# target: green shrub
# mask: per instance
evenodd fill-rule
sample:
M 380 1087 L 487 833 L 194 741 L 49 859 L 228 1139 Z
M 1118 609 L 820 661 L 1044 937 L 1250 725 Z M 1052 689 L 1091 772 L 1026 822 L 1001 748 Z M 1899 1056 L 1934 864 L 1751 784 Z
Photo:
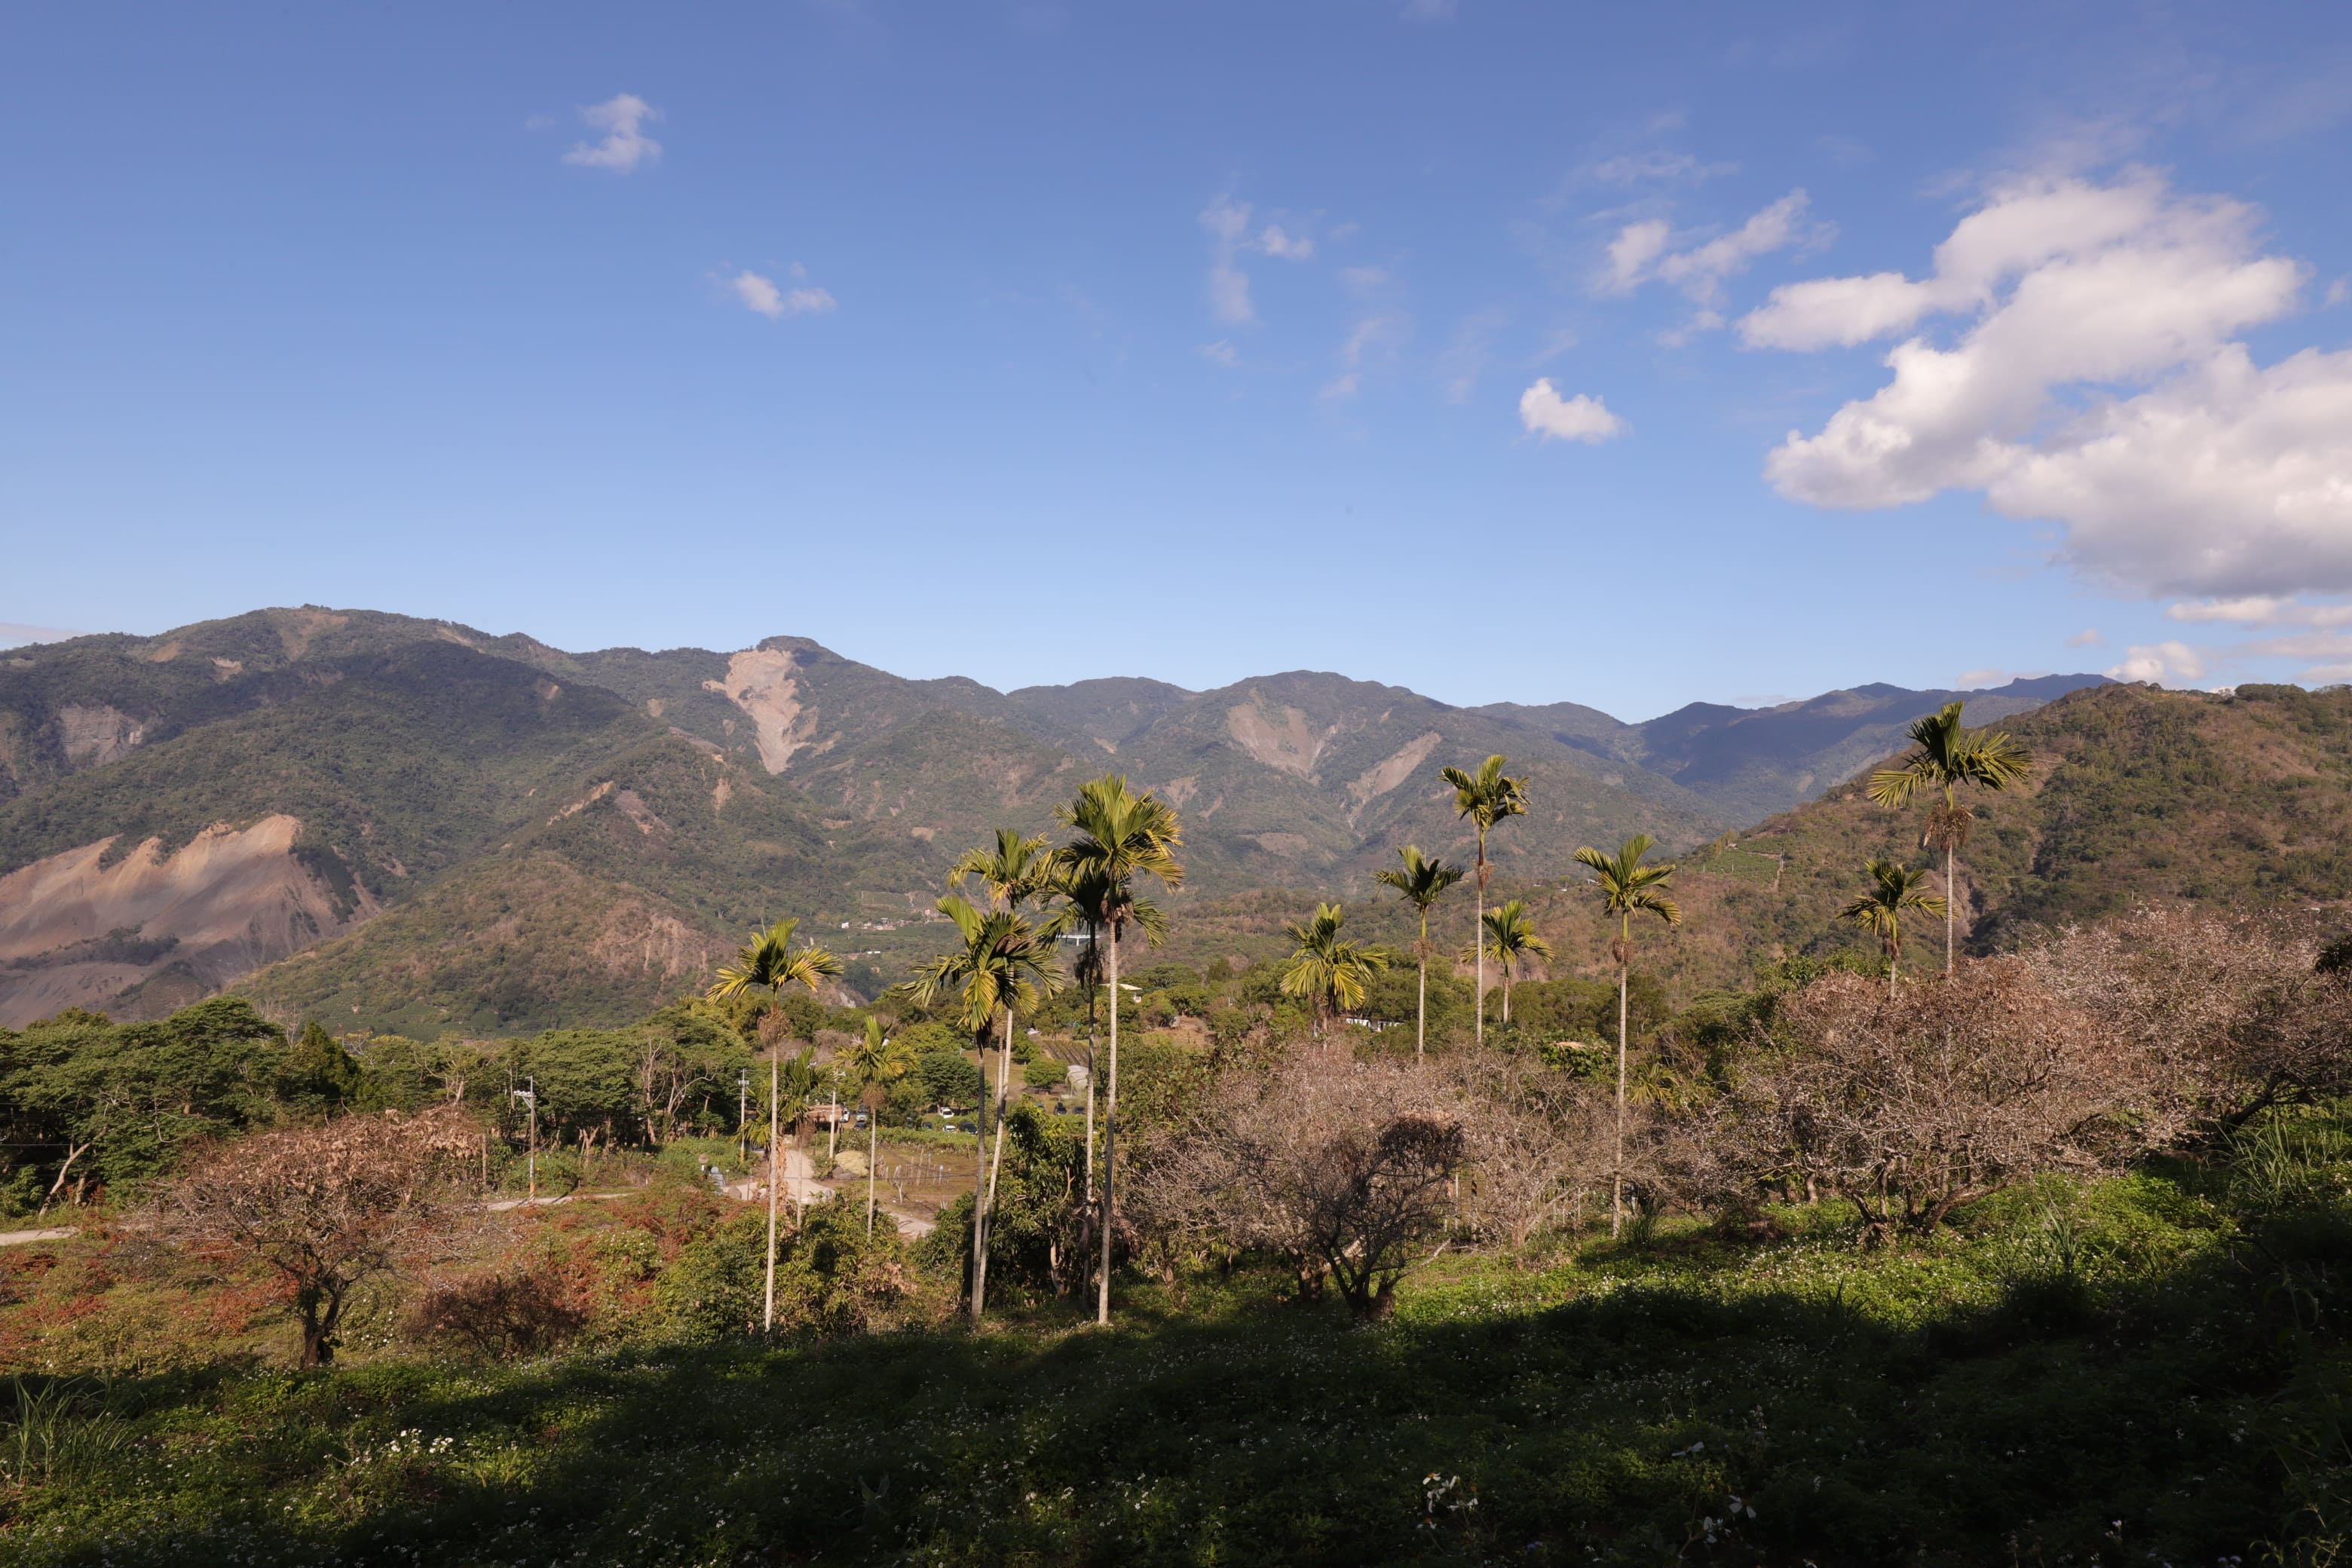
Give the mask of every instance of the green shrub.
M 876 1327 L 912 1294 L 903 1246 L 894 1225 L 880 1225 L 866 1237 L 862 1205 L 829 1201 L 810 1206 L 799 1228 L 787 1227 L 779 1234 L 776 1269 L 776 1323 L 779 1329 L 830 1334 Z M 764 1313 L 766 1214 L 749 1207 L 722 1223 L 714 1233 L 688 1246 L 655 1282 L 656 1307 L 672 1330 L 687 1339 L 711 1340 L 761 1330 Z

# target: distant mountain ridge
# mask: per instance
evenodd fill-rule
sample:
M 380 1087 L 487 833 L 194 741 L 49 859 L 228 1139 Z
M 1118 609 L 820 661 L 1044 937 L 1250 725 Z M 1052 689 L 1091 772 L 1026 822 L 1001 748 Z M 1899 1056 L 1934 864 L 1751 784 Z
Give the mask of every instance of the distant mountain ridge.
M 1137 677 L 1000 691 L 965 679 L 908 680 L 790 636 L 732 652 L 613 648 L 575 655 L 529 637 L 376 612 L 302 607 L 257 611 L 147 638 L 109 634 L 0 652 L 0 1025 L 73 1004 L 150 1013 L 274 964 L 246 986 L 280 1006 L 422 1032 L 613 1018 L 692 982 L 742 926 L 791 910 L 868 936 L 886 959 L 925 935 L 888 929 L 929 904 L 954 855 L 999 824 L 1041 832 L 1080 779 L 1114 768 L 1178 804 L 1186 826 L 1187 900 L 1276 886 L 1336 894 L 1354 889 L 1403 841 L 1457 855 L 1468 842 L 1436 770 L 1503 751 L 1529 779 L 1536 809 L 1494 845 L 1505 877 L 1550 876 L 1576 847 L 1642 830 L 1681 847 L 1783 806 L 1952 694 L 1996 717 L 2042 701 L 2044 688 L 1966 695 L 1865 688 L 1763 710 L 1696 707 L 1634 726 L 1575 703 L 1467 708 L 1327 672 L 1286 671 L 1200 693 Z

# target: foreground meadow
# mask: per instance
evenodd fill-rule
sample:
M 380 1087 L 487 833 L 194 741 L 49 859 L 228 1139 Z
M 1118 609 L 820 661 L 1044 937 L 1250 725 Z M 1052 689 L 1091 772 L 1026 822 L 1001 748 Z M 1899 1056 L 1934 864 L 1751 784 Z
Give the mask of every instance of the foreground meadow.
M 1249 1268 L 1133 1283 L 1134 1310 L 1106 1332 L 1044 1292 L 977 1335 L 918 1310 L 866 1333 L 705 1337 L 623 1298 L 567 1352 L 502 1363 L 391 1342 L 325 1371 L 289 1370 L 251 1351 L 121 1373 L 26 1375 L 16 1384 L 0 1559 L 21 1563 L 982 1563 L 1496 1562 L 1795 1563 L 2327 1563 L 2337 1559 L 2352 1473 L 2341 1422 L 2352 1365 L 2336 1334 L 2352 1250 L 2343 1131 L 2331 1117 L 2273 1121 L 2221 1161 L 2171 1163 L 2087 1186 L 2049 1182 L 1983 1203 L 1926 1245 L 1866 1250 L 1828 1208 L 1782 1208 L 1740 1232 L 1668 1222 L 1640 1239 L 1569 1243 L 1528 1262 L 1444 1254 L 1409 1278 L 1385 1321 L 1288 1300 L 1286 1279 Z M 658 1256 L 663 1221 L 693 1206 L 655 1190 L 633 1211 L 544 1223 L 533 1244 L 575 1257 Z M 98 1268 L 120 1237 L 57 1247 L 57 1271 Z M 914 1259 L 918 1290 L 951 1306 L 953 1289 Z M 170 1292 L 127 1265 L 109 1290 Z

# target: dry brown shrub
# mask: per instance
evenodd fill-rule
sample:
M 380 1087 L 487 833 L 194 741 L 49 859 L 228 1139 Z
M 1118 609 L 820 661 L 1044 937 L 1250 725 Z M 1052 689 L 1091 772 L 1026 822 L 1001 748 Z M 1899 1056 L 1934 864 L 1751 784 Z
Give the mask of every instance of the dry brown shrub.
M 499 1361 L 544 1353 L 573 1339 L 589 1325 L 590 1310 L 561 1270 L 541 1264 L 484 1271 L 436 1282 L 413 1310 L 404 1328 L 408 1336 L 423 1342 L 453 1345 L 485 1360 Z
M 2067 929 L 2021 955 L 2042 986 L 2126 1039 L 2155 1064 L 2172 1100 L 2172 1111 L 2208 1131 L 2227 1131 L 2273 1105 L 2329 1097 L 2352 1090 L 2352 973 L 2318 971 L 2319 944 L 2272 920 L 2220 915 L 2184 908 L 2150 908 L 2086 928 Z
M 1320 1047 L 1305 1050 L 1262 1073 L 1230 1073 L 1217 1082 L 1182 1135 L 1171 1139 L 1138 1182 L 1137 1221 L 1149 1232 L 1277 1253 L 1292 1263 L 1305 1296 L 1318 1297 L 1328 1279 L 1359 1316 L 1380 1316 L 1391 1310 L 1395 1284 L 1418 1260 L 1419 1245 L 1442 1223 L 1465 1143 L 1458 1100 L 1439 1074 L 1428 1068 L 1353 1061 L 1342 1052 Z
M 2044 989 L 2023 961 L 1999 959 L 1966 963 L 1951 977 L 1907 986 L 1892 999 L 1879 982 L 1837 973 L 1816 981 L 1780 1006 L 1772 1048 L 1759 1052 L 1709 1123 L 1717 1157 L 1753 1183 L 1781 1181 L 1851 1201 L 1872 1238 L 1931 1230 L 1958 1205 L 2046 1171 L 2109 1171 L 2175 1131 L 2164 1112 L 2161 1076 L 2146 1052 L 2078 1005 Z
M 1494 1055 L 1457 1058 L 1467 1168 L 1463 1178 L 1464 1215 L 1481 1237 L 1521 1252 L 1540 1231 L 1574 1220 L 1592 1193 L 1606 1188 L 1612 1174 L 1613 1106 L 1607 1090 L 1596 1085 L 1509 1057 Z M 1637 1149 L 1647 1142 L 1638 1135 L 1632 1141 Z
M 292 1298 L 302 1333 L 301 1363 L 308 1367 L 331 1363 L 344 1308 L 355 1285 L 394 1271 L 445 1240 L 479 1205 L 455 1182 L 478 1147 L 478 1131 L 458 1107 L 446 1106 L 411 1117 L 390 1111 L 257 1134 L 204 1151 L 161 1195 L 155 1217 L 158 1234 L 183 1245 L 259 1263 L 276 1274 Z

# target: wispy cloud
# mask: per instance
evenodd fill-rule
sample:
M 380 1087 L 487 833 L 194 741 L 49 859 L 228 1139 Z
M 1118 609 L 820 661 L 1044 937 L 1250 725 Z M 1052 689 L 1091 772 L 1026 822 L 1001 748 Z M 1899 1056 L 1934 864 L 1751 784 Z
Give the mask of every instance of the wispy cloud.
M 1212 260 L 1205 285 L 1209 309 L 1213 319 L 1231 325 L 1244 325 L 1256 320 L 1248 277 L 1236 263 L 1236 258 L 1244 241 L 1251 210 L 1247 204 L 1235 203 L 1229 197 L 1220 197 L 1199 214 L 1199 223 L 1212 236 Z
M 1286 215 L 1254 227 L 1252 205 L 1226 195 L 1215 198 L 1199 216 L 1199 222 L 1211 237 L 1211 260 L 1204 290 L 1213 318 L 1228 325 L 1246 325 L 1257 320 L 1250 277 L 1240 263 L 1244 256 L 1255 255 L 1295 263 L 1309 261 L 1317 255 L 1318 243 L 1304 222 Z
M 2071 648 L 2087 648 L 2104 646 L 2105 638 L 2097 627 L 2088 627 L 2065 639 L 2065 646 Z
M 623 93 L 601 103 L 582 108 L 578 114 L 584 124 L 605 132 L 599 142 L 577 143 L 562 155 L 564 163 L 604 169 L 625 174 L 659 158 L 662 144 L 644 133 L 643 125 L 662 120 L 662 112 L 634 94 Z
M 775 280 L 746 268 L 726 281 L 727 287 L 743 306 L 772 321 L 797 315 L 830 313 L 837 308 L 837 300 L 824 288 L 804 286 L 781 287 Z M 801 276 L 801 269 L 795 265 L 793 276 Z
M 1594 281 L 1594 292 L 1605 295 L 1625 295 L 1654 279 L 1676 289 L 1697 308 L 1691 321 L 1667 336 L 1674 342 L 1725 324 L 1720 310 L 1727 280 L 1747 270 L 1758 258 L 1785 248 L 1811 249 L 1834 237 L 1835 226 L 1811 217 L 1807 192 L 1798 188 L 1751 216 L 1736 230 L 1702 240 L 1695 238 L 1679 243 L 1671 223 L 1663 218 L 1648 218 L 1623 225 L 1606 248 L 1606 265 Z
M 1240 357 L 1238 351 L 1230 341 L 1220 340 L 1201 346 L 1198 351 L 1203 357 L 1219 365 L 1230 368 L 1237 364 Z

